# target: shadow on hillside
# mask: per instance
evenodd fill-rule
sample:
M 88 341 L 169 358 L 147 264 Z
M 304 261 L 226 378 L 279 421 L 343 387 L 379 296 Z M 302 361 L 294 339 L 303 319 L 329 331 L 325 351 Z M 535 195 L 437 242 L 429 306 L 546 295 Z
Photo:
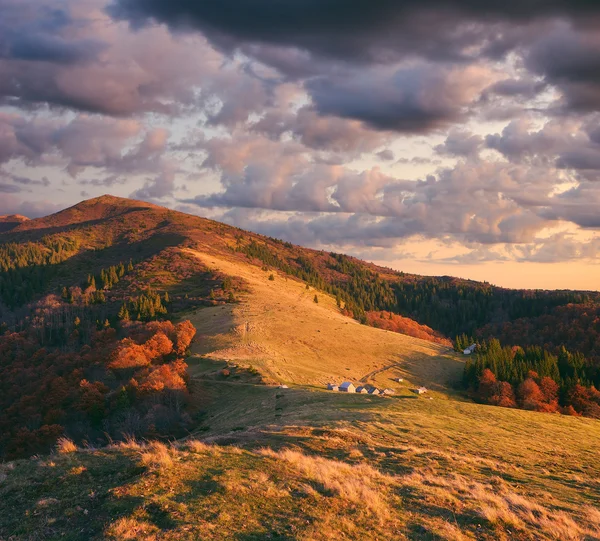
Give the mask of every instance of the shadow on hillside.
M 19 269 L 0 272 L 0 283 L 17 284 L 16 278 L 20 274 L 24 282 L 21 286 L 13 288 L 13 293 L 21 293 L 9 302 L 6 298 L 4 303 L 17 308 L 38 300 L 50 293 L 59 293 L 62 287 L 82 286 L 89 274 L 98 274 L 101 269 L 122 263 L 127 263 L 130 259 L 135 262 L 149 259 L 167 248 L 180 245 L 185 238 L 174 233 L 164 234 L 157 233 L 146 239 L 131 243 L 123 242 L 98 250 L 84 250 L 59 263 L 44 265 L 32 265 Z
M 443 354 L 432 356 L 416 353 L 412 355 L 403 356 L 398 366 L 402 371 L 407 373 L 412 383 L 417 386 L 424 386 L 431 390 L 445 393 L 457 391 L 460 387 L 461 380 L 463 375 L 464 363 L 458 359 L 451 355 Z
M 118 451 L 80 451 L 72 454 L 37 460 L 17 461 L 8 478 L 0 487 L 0 539 L 56 539 L 66 535 L 71 539 L 96 539 L 103 535 L 106 525 L 122 516 L 127 516 L 144 504 L 144 497 L 125 494 L 124 488 L 143 472 L 136 455 Z

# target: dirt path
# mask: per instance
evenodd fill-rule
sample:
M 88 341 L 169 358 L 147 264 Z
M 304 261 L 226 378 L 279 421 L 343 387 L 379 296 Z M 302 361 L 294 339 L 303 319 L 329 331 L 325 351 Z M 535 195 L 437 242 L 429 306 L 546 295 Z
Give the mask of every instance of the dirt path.
M 392 364 L 373 371 L 369 373 L 362 377 L 359 381 L 362 383 L 366 383 L 368 380 L 393 368 L 399 368 L 403 366 L 403 362 L 398 362 L 393 364 Z

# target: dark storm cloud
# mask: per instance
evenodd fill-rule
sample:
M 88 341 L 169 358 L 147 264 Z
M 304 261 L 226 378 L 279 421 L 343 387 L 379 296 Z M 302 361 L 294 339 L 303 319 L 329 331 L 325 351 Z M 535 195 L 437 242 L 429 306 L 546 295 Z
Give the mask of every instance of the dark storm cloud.
M 193 0 L 116 0 L 109 9 L 113 16 L 126 18 L 138 25 L 154 20 L 166 23 L 174 27 L 196 27 L 210 34 L 223 44 L 240 41 L 286 45 L 341 57 L 365 57 L 380 56 L 400 38 L 393 30 L 402 27 L 411 28 L 405 23 L 418 21 L 422 13 L 437 18 L 438 27 L 449 35 L 454 29 L 451 24 L 457 17 L 483 21 L 506 20 L 514 22 L 527 22 L 537 18 L 555 16 L 579 17 L 597 14 L 600 10 L 597 1 L 540 0 L 489 0 L 485 2 L 478 0 L 289 0 L 258 0 L 251 2 L 244 0 L 222 0 L 218 2 L 200 2 Z M 424 37 L 431 42 L 441 36 L 430 34 Z
M 423 132 L 466 119 L 465 109 L 492 80 L 491 72 L 484 68 L 471 67 L 451 69 L 429 64 L 421 64 L 390 72 L 383 69 L 359 70 L 348 76 L 331 77 L 325 76 L 308 81 L 306 86 L 319 113 L 361 120 L 373 128 L 403 132 Z
M 599 25 L 586 28 L 575 29 L 569 25 L 563 23 L 557 25 L 554 31 L 534 42 L 531 48 L 525 55 L 525 65 L 530 71 L 543 75 L 546 83 L 554 85 L 561 90 L 564 96 L 563 108 L 567 113 L 574 110 L 579 111 L 594 111 L 600 109 L 600 42 Z
M 87 37 L 83 38 L 68 33 L 68 29 L 77 24 L 67 9 L 59 7 L 53 8 L 40 2 L 29 0 L 0 0 L 0 61 L 27 62 L 37 62 L 62 65 L 90 62 L 96 60 L 101 52 L 107 48 L 108 44 L 101 40 Z
M 4 37 L 0 45 L 0 55 L 16 60 L 47 62 L 65 64 L 95 60 L 101 51 L 106 48 L 106 44 L 96 40 L 67 40 L 56 36 L 40 34 L 36 35 L 29 35 L 22 30 L 15 32 L 4 28 L 0 31 Z

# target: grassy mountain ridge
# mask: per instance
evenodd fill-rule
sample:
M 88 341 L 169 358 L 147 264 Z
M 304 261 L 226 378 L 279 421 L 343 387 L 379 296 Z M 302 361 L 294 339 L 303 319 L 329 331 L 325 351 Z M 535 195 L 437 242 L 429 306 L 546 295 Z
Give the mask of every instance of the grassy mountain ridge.
M 0 432 L 26 447 L 35 438 L 48 450 L 61 434 L 76 441 L 60 440 L 53 454 L 0 463 L 0 539 L 29 540 L 251 540 L 408 539 L 412 540 L 600 540 L 599 421 L 474 404 L 454 388 L 463 374 L 464 358 L 445 345 L 389 330 L 401 321 L 398 291 L 428 291 L 450 308 L 461 287 L 476 287 L 471 302 L 496 290 L 485 284 L 407 276 L 344 256 L 298 247 L 218 223 L 141 203 L 103 197 L 0 236 L 6 254 L 0 280 L 35 271 L 39 284 L 28 302 L 2 308 L 13 324 L 0 338 L 0 396 L 8 401 L 1 409 Z M 347 381 L 396 391 L 389 397 L 328 392 L 325 383 Z M 369 307 L 374 326 L 360 325 L 361 310 Z M 423 384 L 430 390 L 421 397 L 410 390 Z M 117 441 L 107 446 L 103 430 Z M 412 309 L 431 302 L 426 295 Z M 410 284 L 425 284 L 422 290 L 410 290 Z M 452 291 L 443 284 L 462 284 Z

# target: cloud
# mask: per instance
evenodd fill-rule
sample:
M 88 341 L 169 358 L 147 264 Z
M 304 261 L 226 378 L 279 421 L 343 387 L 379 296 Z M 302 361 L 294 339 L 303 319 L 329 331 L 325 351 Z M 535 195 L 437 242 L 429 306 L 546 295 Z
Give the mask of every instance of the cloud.
M 385 149 L 376 153 L 377 156 L 380 160 L 385 161 L 391 161 L 395 159 L 395 155 L 393 151 L 390 149 Z
M 451 129 L 443 144 L 438 145 L 433 149 L 440 154 L 446 154 L 456 156 L 476 156 L 480 151 L 483 141 L 482 137 L 463 130 Z
M 48 215 L 63 209 L 66 205 L 46 200 L 30 201 L 21 199 L 11 194 L 5 194 L 0 200 L 0 215 L 7 215 L 18 214 L 26 216 L 30 218 L 35 218 Z
M 205 164 L 218 172 L 223 190 L 183 200 L 185 204 L 194 204 L 204 208 L 227 207 L 326 214 L 331 217 L 317 220 L 315 224 L 338 220 L 331 216 L 348 214 L 360 216 L 365 230 L 361 232 L 341 228 L 345 235 L 357 235 L 357 242 L 368 243 L 368 234 L 376 244 L 419 234 L 431 238 L 448 235 L 466 242 L 491 243 L 520 243 L 532 241 L 538 233 L 559 217 L 542 212 L 545 205 L 551 205 L 550 195 L 560 180 L 558 173 L 551 174 L 536 167 L 475 159 L 462 161 L 422 180 L 403 180 L 385 174 L 376 168 L 357 172 L 339 165 L 311 162 L 303 148 L 292 142 L 285 144 L 267 139 L 246 138 L 226 140 L 211 139 L 205 145 L 208 155 Z M 333 231 L 325 229 L 321 232 L 332 242 Z M 310 238 L 315 238 L 316 231 L 313 227 Z
M 551 32 L 537 39 L 525 55 L 525 64 L 528 69 L 543 76 L 546 83 L 556 86 L 563 94 L 560 106 L 563 111 L 598 111 L 600 107 L 600 39 L 599 28 L 592 23 L 588 28 L 575 28 L 564 21 L 555 25 Z
M 546 123 L 538 130 L 533 129 L 533 125 L 529 119 L 514 120 L 507 125 L 500 134 L 491 134 L 486 137 L 485 144 L 488 148 L 495 149 L 513 163 L 526 163 L 544 165 L 549 168 L 555 167 L 559 169 L 570 170 L 575 174 L 576 178 L 592 180 L 596 179 L 600 180 L 600 143 L 597 139 L 597 132 L 600 120 L 597 116 L 585 120 L 565 118 L 552 120 Z
M 231 50 L 237 46 L 251 44 L 275 45 L 308 51 L 316 56 L 326 56 L 357 61 L 384 61 L 417 52 L 434 57 L 466 57 L 470 46 L 487 44 L 488 50 L 505 39 L 502 32 L 485 32 L 483 22 L 491 26 L 499 23 L 526 24 L 533 20 L 559 16 L 575 19 L 599 14 L 598 4 L 583 0 L 568 2 L 564 0 L 552 0 L 544 3 L 542 12 L 537 0 L 479 2 L 471 0 L 431 0 L 425 3 L 414 0 L 383 0 L 376 2 L 365 0 L 297 0 L 293 2 L 275 3 L 269 0 L 260 0 L 250 3 L 243 0 L 225 0 L 218 2 L 197 2 L 190 0 L 116 0 L 109 9 L 113 16 L 127 19 L 137 26 L 159 21 L 180 29 L 196 28 L 207 35 L 222 48 Z
M 103 0 L 66 0 L 53 9 L 41 0 L 3 0 L 0 7 L 0 102 L 23 108 L 49 106 L 120 116 L 146 112 L 173 114 L 191 107 L 199 107 L 197 89 L 208 74 L 218 69 L 218 56 L 202 36 L 176 39 L 165 28 L 153 27 L 133 33 L 123 24 L 116 24 L 103 12 L 104 4 Z M 203 55 L 203 62 L 198 61 L 198 54 Z
M 391 71 L 386 69 L 360 70 L 345 76 L 321 77 L 307 81 L 307 88 L 319 113 L 326 115 L 332 115 L 359 120 L 376 129 L 415 133 L 423 132 L 467 119 L 468 107 L 494 79 L 494 74 L 489 68 L 474 66 L 463 68 L 445 68 L 435 65 L 419 64 Z
M 36 214 L 45 204 L 27 209 L 27 199 L 73 197 L 110 188 L 121 194 L 170 205 L 174 201 L 239 225 L 305 244 L 352 250 L 394 252 L 412 238 L 468 247 L 473 258 L 577 258 L 593 253 L 593 246 L 583 247 L 576 236 L 554 236 L 554 252 L 546 231 L 565 224 L 584 235 L 600 227 L 596 212 L 600 199 L 599 3 L 579 0 L 476 1 L 472 0 L 320 0 L 199 2 L 188 0 L 0 0 L 0 188 L 9 206 Z M 61 183 L 76 188 L 59 194 Z

